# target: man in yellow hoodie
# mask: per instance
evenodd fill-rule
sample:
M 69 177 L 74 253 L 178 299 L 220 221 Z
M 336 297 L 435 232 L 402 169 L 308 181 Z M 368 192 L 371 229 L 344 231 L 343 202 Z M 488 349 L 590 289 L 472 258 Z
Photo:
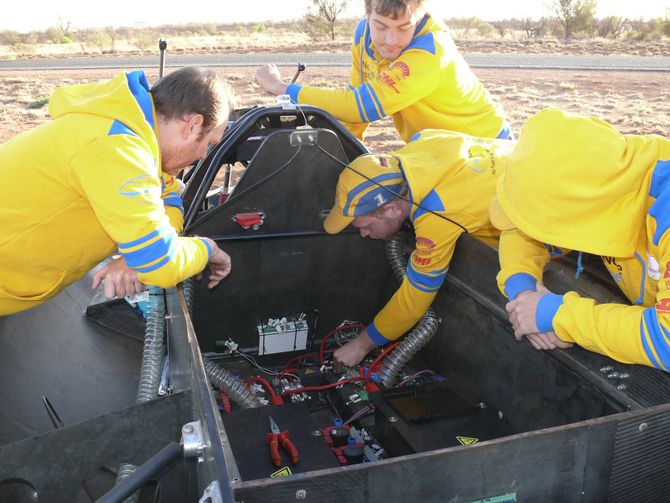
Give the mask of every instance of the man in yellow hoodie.
M 496 182 L 504 171 L 507 158 L 515 143 L 506 140 L 482 139 L 440 130 L 426 130 L 401 149 L 387 155 L 365 154 L 354 160 L 340 175 L 337 186 L 335 203 L 324 223 L 325 230 L 332 234 L 340 232 L 350 224 L 359 230 L 361 237 L 390 240 L 407 220 L 413 225 L 416 241 L 415 248 L 409 260 L 406 273 L 400 287 L 370 325 L 356 338 L 337 350 L 334 355 L 336 361 L 347 366 L 356 366 L 373 347 L 397 339 L 415 325 L 430 306 L 443 282 L 459 236 L 465 232 L 496 245 L 499 231 L 489 223 L 488 206 L 495 193 Z
M 206 155 L 209 146 L 218 143 L 226 127 L 229 110 L 226 87 L 213 71 L 188 66 L 161 79 L 150 89 L 143 71 L 124 73 L 109 81 L 62 87 L 54 92 L 49 105 L 51 121 L 19 135 L 0 145 L 0 177 L 3 181 L 0 211 L 0 316 L 34 307 L 51 298 L 114 252 L 122 256 L 94 275 L 94 289 L 103 281 L 107 297 L 130 295 L 142 290 L 144 284 L 168 287 L 202 271 L 209 263 L 209 287 L 213 287 L 230 272 L 230 257 L 210 239 L 179 237 L 183 224 L 183 208 L 174 174 Z
M 265 92 L 273 95 L 288 94 L 295 103 L 314 105 L 327 111 L 344 123 L 355 136 L 362 139 L 370 123 L 391 115 L 401 138 L 406 142 L 419 131 L 430 128 L 450 130 L 485 138 L 510 138 L 511 132 L 503 110 L 473 73 L 459 52 L 445 27 L 426 13 L 423 0 L 365 0 L 366 18 L 359 23 L 354 33 L 349 87 L 342 90 L 331 90 L 283 82 L 276 66 L 268 65 L 259 69 L 256 74 L 256 80 Z
M 670 141 L 660 136 L 623 135 L 610 125 L 596 118 L 579 116 L 547 108 L 530 118 L 522 129 L 517 147 L 509 158 L 508 169 L 498 182 L 497 195 L 490 207 L 491 220 L 502 232 L 499 251 L 501 270 L 498 276 L 499 289 L 511 300 L 507 307 L 517 340 L 527 336 L 537 349 L 565 348 L 574 343 L 622 362 L 644 364 L 668 371 L 670 367 L 670 200 Z M 632 305 L 600 304 L 571 291 L 562 296 L 548 292 L 541 284 L 544 267 L 551 257 L 566 253 L 571 250 L 600 255 L 613 279 Z

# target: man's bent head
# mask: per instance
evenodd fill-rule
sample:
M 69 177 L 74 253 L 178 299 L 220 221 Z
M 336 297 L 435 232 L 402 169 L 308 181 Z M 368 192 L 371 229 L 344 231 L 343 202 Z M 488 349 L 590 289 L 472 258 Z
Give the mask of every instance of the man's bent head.
M 373 218 L 384 218 L 384 208 L 404 193 L 405 181 L 398 160 L 392 156 L 366 154 L 359 157 L 343 170 L 339 177 L 336 190 L 335 203 L 324 222 L 324 228 L 328 233 L 333 234 L 340 232 L 356 218 L 366 216 Z M 369 237 L 381 237 L 372 232 Z

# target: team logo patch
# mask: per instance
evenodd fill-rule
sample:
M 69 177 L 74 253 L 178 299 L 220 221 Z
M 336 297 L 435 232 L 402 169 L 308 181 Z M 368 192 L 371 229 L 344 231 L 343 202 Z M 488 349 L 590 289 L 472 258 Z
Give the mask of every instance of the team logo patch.
M 149 193 L 152 191 L 157 191 L 158 189 L 155 179 L 151 175 L 145 174 L 147 175 L 142 175 L 132 178 L 122 185 L 118 192 L 119 194 L 132 199 Z
M 666 313 L 670 312 L 670 298 L 662 298 L 656 305 L 656 311 Z
M 477 173 L 482 173 L 488 170 L 490 170 L 492 174 L 496 174 L 496 166 L 495 159 L 491 151 L 486 147 L 482 145 L 474 145 L 468 149 L 468 159 L 465 164 L 465 168 Z
M 435 243 L 431 240 L 427 238 L 423 237 L 416 237 L 416 248 L 413 254 L 413 262 L 417 265 L 421 266 L 425 266 L 429 265 L 432 261 L 432 251 L 435 247 Z
M 398 82 L 402 81 L 410 76 L 410 67 L 405 63 L 401 61 L 394 63 L 384 72 L 379 75 L 379 79 L 386 85 L 397 93 L 399 94 L 400 92 L 397 87 Z
M 670 263 L 669 261 L 666 265 L 666 268 L 664 273 L 663 276 L 664 279 L 670 279 Z

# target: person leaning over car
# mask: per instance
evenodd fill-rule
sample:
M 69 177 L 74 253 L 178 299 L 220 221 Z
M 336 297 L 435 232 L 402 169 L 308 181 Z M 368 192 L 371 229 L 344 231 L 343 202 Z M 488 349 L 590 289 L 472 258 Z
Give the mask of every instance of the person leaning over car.
M 210 266 L 209 287 L 213 287 L 230 272 L 230 257 L 207 237 L 179 237 L 183 224 L 183 208 L 174 174 L 206 155 L 209 146 L 218 143 L 226 127 L 229 111 L 227 86 L 213 71 L 195 67 L 186 67 L 168 74 L 150 88 L 143 71 L 123 73 L 108 81 L 61 87 L 54 92 L 49 105 L 51 120 L 0 145 L 0 176 L 3 180 L 0 207 L 0 316 L 34 307 L 50 299 L 117 250 L 121 256 L 96 273 L 93 282 L 94 289 L 103 281 L 107 297 L 131 295 L 150 285 L 170 287 Z
M 656 135 L 624 135 L 603 120 L 568 113 L 554 109 L 545 109 L 531 117 L 522 128 L 517 146 L 510 157 L 507 170 L 498 182 L 497 195 L 490 207 L 491 221 L 502 231 L 499 250 L 501 269 L 497 279 L 500 290 L 510 299 L 507 307 L 517 340 L 526 336 L 537 349 L 566 348 L 573 343 L 625 363 L 638 363 L 669 371 L 670 365 L 670 140 Z M 632 304 L 600 304 L 573 291 L 562 295 L 551 293 L 541 285 L 544 267 L 551 257 L 562 255 L 571 250 L 599 255 L 616 284 Z
M 503 110 L 473 73 L 459 52 L 445 27 L 430 16 L 426 11 L 423 0 L 365 0 L 366 18 L 359 23 L 354 33 L 349 87 L 343 90 L 332 90 L 283 82 L 276 65 L 267 65 L 257 70 L 255 78 L 265 92 L 274 95 L 288 94 L 295 103 L 314 105 L 327 111 L 343 123 L 361 140 L 370 123 L 391 115 L 401 138 L 406 142 L 419 131 L 430 128 L 450 130 L 484 138 L 511 138 L 511 131 Z
M 443 130 L 425 130 L 417 138 L 398 150 L 386 155 L 365 154 L 355 159 L 339 176 L 334 205 L 324 222 L 324 229 L 331 234 L 341 232 L 350 224 L 359 231 L 361 238 L 392 239 L 407 220 L 414 227 L 415 247 L 409 259 L 406 273 L 399 288 L 369 326 L 354 339 L 335 351 L 334 360 L 349 367 L 357 365 L 373 348 L 399 338 L 416 324 L 430 306 L 442 285 L 459 236 L 465 232 L 496 247 L 499 233 L 489 222 L 488 206 L 495 193 L 496 182 L 505 168 L 507 156 L 514 146 L 514 141 L 476 138 Z

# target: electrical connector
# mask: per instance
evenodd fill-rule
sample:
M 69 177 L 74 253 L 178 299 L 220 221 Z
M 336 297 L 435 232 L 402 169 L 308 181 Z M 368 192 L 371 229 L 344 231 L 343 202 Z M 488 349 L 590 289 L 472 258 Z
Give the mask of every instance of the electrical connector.
M 304 130 L 296 130 L 290 133 L 290 146 L 312 145 L 316 144 L 318 139 L 318 131 L 313 129 L 308 129 Z

